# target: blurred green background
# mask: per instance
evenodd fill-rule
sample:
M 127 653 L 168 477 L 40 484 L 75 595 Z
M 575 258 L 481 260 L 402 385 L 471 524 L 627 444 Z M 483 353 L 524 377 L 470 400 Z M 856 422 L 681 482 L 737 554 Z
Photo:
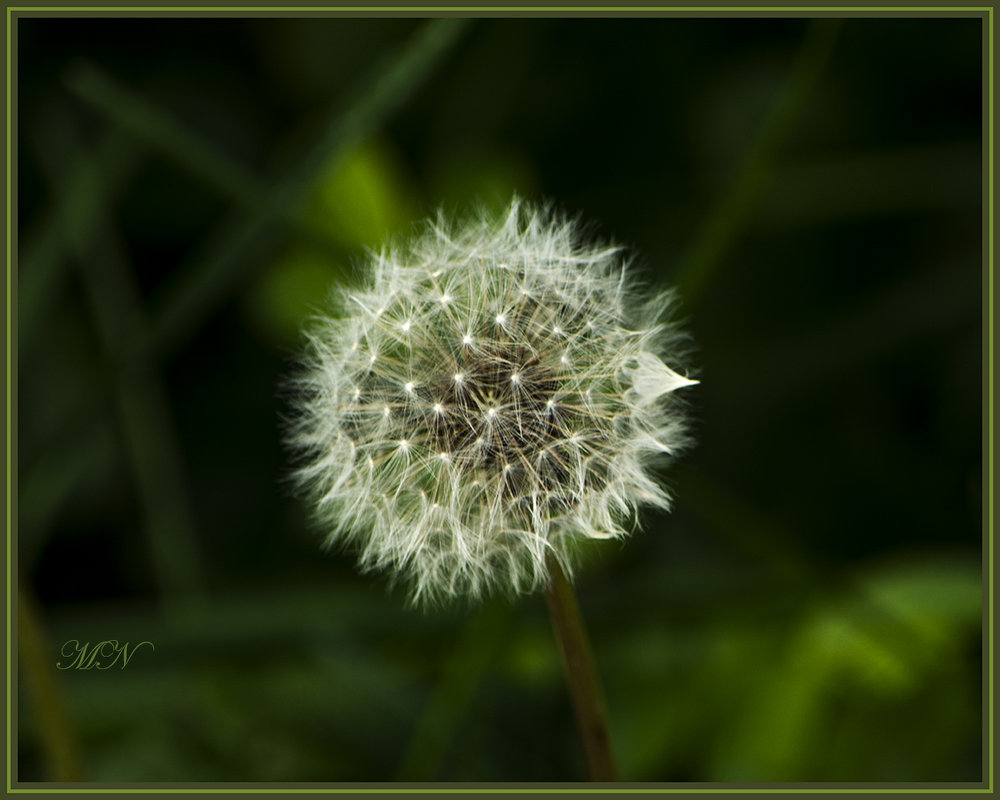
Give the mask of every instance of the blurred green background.
M 339 281 L 354 280 L 360 253 L 436 210 L 505 203 L 514 191 L 595 220 L 595 232 L 635 247 L 644 281 L 679 285 L 703 381 L 693 398 L 698 447 L 662 476 L 677 494 L 673 514 L 646 514 L 632 539 L 597 547 L 576 581 L 603 678 L 622 779 L 632 781 L 978 781 L 981 771 L 982 632 L 981 20 L 965 19 L 118 19 L 18 19 L 17 543 L 19 586 L 18 779 L 106 781 L 582 781 L 584 764 L 542 597 L 429 613 L 411 610 L 383 576 L 358 576 L 351 553 L 326 553 L 288 487 L 278 422 L 287 405 L 278 388 L 300 349 L 299 328 Z M 65 640 L 151 642 L 124 670 L 56 671 Z

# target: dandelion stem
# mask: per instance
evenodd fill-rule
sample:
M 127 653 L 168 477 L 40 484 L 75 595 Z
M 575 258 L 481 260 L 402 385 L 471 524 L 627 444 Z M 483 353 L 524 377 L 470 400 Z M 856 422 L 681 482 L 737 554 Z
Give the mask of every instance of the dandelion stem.
M 615 781 L 617 776 L 602 693 L 587 634 L 573 589 L 557 561 L 550 556 L 548 566 L 551 580 L 545 591 L 553 625 L 559 644 L 568 685 L 582 740 L 590 780 L 601 782 Z

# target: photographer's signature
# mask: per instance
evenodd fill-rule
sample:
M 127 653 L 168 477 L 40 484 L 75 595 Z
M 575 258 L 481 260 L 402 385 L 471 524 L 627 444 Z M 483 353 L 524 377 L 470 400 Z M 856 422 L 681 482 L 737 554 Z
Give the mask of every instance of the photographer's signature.
M 153 643 L 149 641 L 143 641 L 133 645 L 128 642 L 120 642 L 115 639 L 101 641 L 91 645 L 90 641 L 82 643 L 74 638 L 65 642 L 60 650 L 62 659 L 55 664 L 59 670 L 88 670 L 92 669 L 107 670 L 117 665 L 124 669 L 139 650 L 146 645 L 155 650 Z

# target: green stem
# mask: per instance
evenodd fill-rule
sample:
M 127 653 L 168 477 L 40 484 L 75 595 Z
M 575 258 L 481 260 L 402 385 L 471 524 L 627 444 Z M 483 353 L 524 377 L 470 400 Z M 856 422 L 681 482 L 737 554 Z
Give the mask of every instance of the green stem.
M 617 773 L 608 729 L 603 697 L 585 627 L 574 592 L 565 574 L 556 560 L 550 556 L 548 563 L 551 580 L 545 591 L 553 625 L 559 644 L 568 685 L 584 749 L 590 780 L 600 782 L 617 781 Z

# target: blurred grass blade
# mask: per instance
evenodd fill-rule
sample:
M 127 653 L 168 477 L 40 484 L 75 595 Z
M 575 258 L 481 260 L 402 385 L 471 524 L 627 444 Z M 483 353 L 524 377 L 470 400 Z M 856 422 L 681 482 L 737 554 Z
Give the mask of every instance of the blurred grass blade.
M 677 286 L 686 304 L 693 306 L 707 286 L 725 254 L 749 219 L 755 203 L 760 197 L 778 152 L 790 133 L 795 121 L 807 102 L 831 54 L 841 23 L 835 19 L 815 19 L 810 22 L 800 50 L 771 112 L 749 152 L 742 168 L 717 210 L 702 229 L 691 252 L 679 268 Z
M 485 607 L 467 624 L 429 700 L 404 754 L 398 772 L 398 779 L 405 781 L 427 781 L 435 779 L 455 734 L 471 703 L 476 690 L 485 674 L 494 662 L 498 648 L 505 643 L 505 634 L 512 616 L 512 605 L 502 600 L 496 600 Z
M 43 548 L 53 522 L 66 499 L 87 485 L 88 480 L 107 475 L 115 459 L 114 438 L 107 426 L 88 420 L 65 444 L 42 454 L 26 469 L 21 466 L 18 489 L 18 565 L 27 573 L 31 572 Z
M 17 653 L 25 686 L 32 705 L 30 709 L 20 708 L 21 716 L 36 715 L 51 781 L 79 781 L 82 777 L 78 745 L 55 666 L 55 655 L 44 632 L 35 602 L 25 588 L 23 580 L 19 580 L 17 610 L 18 616 Z
M 971 256 L 966 264 L 954 263 L 909 276 L 863 302 L 795 337 L 782 337 L 769 342 L 747 340 L 716 367 L 720 378 L 725 380 L 725 390 L 738 397 L 744 417 L 776 412 L 776 397 L 784 404 L 797 402 L 803 393 L 830 386 L 862 372 L 873 362 L 900 352 L 923 339 L 929 339 L 954 326 L 975 323 L 980 315 L 982 297 L 977 274 L 967 267 L 975 261 Z M 969 276 L 964 280 L 942 280 L 941 275 Z M 796 365 L 794 370 L 784 369 L 786 364 Z
M 771 231 L 838 220 L 851 220 L 944 211 L 972 212 L 980 209 L 981 147 L 979 141 L 960 141 L 852 152 L 776 167 L 761 200 L 754 223 Z
M 125 365 L 131 343 L 145 335 L 147 324 L 137 290 L 123 256 L 104 219 L 89 218 L 80 212 L 81 204 L 67 204 L 63 218 L 63 234 L 71 246 L 81 272 L 100 338 L 109 362 L 116 368 L 116 397 L 125 440 L 144 517 L 154 569 L 168 612 L 185 611 L 201 601 L 204 583 L 194 535 L 194 514 L 185 487 L 184 472 L 161 379 L 149 363 Z M 76 161 L 88 160 L 92 157 L 78 145 L 67 127 L 57 134 L 61 140 L 43 164 L 55 191 L 64 168 L 55 155 L 76 154 Z
M 753 693 L 747 692 L 743 704 L 731 710 L 730 735 L 716 738 L 713 770 L 722 780 L 759 781 L 827 780 L 866 768 L 856 755 L 843 763 L 843 742 L 838 742 L 845 706 L 862 702 L 874 719 L 867 723 L 882 727 L 880 720 L 889 721 L 881 735 L 891 734 L 896 716 L 908 708 L 919 708 L 922 719 L 928 705 L 937 702 L 952 707 L 954 713 L 938 719 L 944 730 L 930 732 L 927 738 L 947 741 L 959 734 L 967 735 L 980 700 L 950 671 L 979 636 L 982 608 L 981 572 L 976 560 L 942 554 L 875 563 L 857 573 L 849 573 L 847 582 L 836 591 L 819 594 L 801 608 L 801 617 L 772 653 Z M 919 765 L 923 780 L 943 780 L 932 761 Z M 855 730 L 865 724 L 853 711 Z M 853 686 L 854 698 L 844 692 L 846 686 Z M 825 755 L 821 761 L 814 758 L 818 748 Z M 858 779 L 881 780 L 868 774 Z M 888 770 L 900 769 L 891 761 Z M 937 683 L 937 692 L 927 691 Z
M 62 175 L 57 190 L 52 193 L 52 206 L 35 231 L 27 236 L 18 260 L 18 345 L 22 352 L 28 348 L 44 318 L 49 299 L 61 283 L 61 276 L 71 244 L 63 234 L 63 221 L 69 213 L 77 217 L 82 236 L 90 237 L 95 221 L 105 213 L 108 206 L 133 173 L 140 159 L 140 150 L 128 137 L 117 131 L 108 134 L 90 159 L 77 159 L 68 172 Z
M 427 22 L 414 36 L 404 49 L 382 60 L 359 85 L 355 97 L 343 111 L 338 111 L 330 117 L 320 138 L 297 167 L 293 168 L 287 181 L 279 187 L 283 201 L 297 204 L 306 189 L 335 154 L 341 153 L 374 133 L 386 118 L 404 104 L 427 79 L 467 25 L 469 20 L 458 18 L 441 18 Z
M 159 375 L 150 369 L 122 379 L 118 392 L 118 405 L 131 464 L 137 486 L 155 569 L 167 611 L 178 616 L 200 606 L 205 600 L 204 572 L 196 543 L 196 521 L 165 390 Z
M 180 165 L 194 176 L 246 211 L 255 212 L 285 226 L 329 256 L 338 257 L 343 255 L 340 247 L 320 228 L 297 216 L 293 208 L 279 202 L 266 181 L 223 152 L 196 135 L 145 97 L 123 86 L 110 76 L 91 64 L 76 65 L 67 78 L 68 87 L 78 96 L 100 110 L 121 128 Z
M 353 103 L 334 115 L 298 165 L 291 165 L 285 177 L 269 190 L 278 205 L 298 210 L 312 181 L 322 174 L 321 167 L 361 139 L 372 133 L 419 88 L 455 41 L 466 21 L 447 17 L 427 22 L 400 53 L 382 63 L 360 84 L 361 88 Z M 214 241 L 205 257 L 193 260 L 181 269 L 159 303 L 147 348 L 157 351 L 167 349 L 190 332 L 209 311 L 258 265 L 252 250 L 259 247 L 267 222 L 267 214 L 257 209 L 247 217 L 229 222 Z
M 247 207 L 266 207 L 273 213 L 278 214 L 278 206 L 269 200 L 266 186 L 244 167 L 191 132 L 139 94 L 127 89 L 97 68 L 89 64 L 79 64 L 69 74 L 67 80 L 70 90 L 99 109 L 122 128 L 171 158 L 234 201 Z

